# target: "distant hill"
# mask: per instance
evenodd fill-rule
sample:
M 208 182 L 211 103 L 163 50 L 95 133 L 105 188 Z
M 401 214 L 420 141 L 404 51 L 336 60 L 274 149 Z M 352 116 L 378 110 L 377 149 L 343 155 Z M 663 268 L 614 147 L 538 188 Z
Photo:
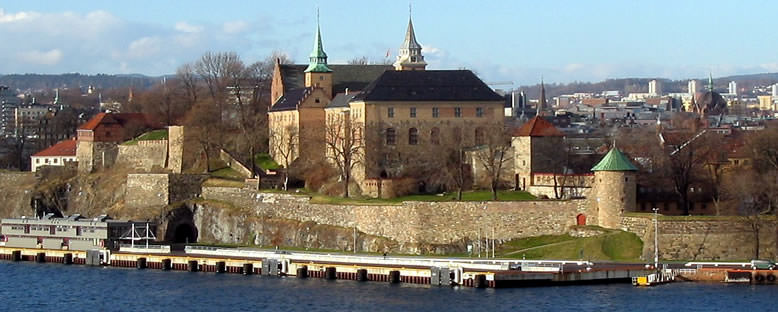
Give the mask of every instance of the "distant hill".
M 690 79 L 677 80 L 673 80 L 662 78 L 621 78 L 617 79 L 610 79 L 599 82 L 576 82 L 564 84 L 545 84 L 547 98 L 552 98 L 559 95 L 580 92 L 600 92 L 608 90 L 618 90 L 624 95 L 631 93 L 641 93 L 648 92 L 648 82 L 655 79 L 661 81 L 664 93 L 687 92 L 687 84 Z M 758 74 L 737 75 L 722 77 L 714 77 L 714 88 L 720 92 L 727 92 L 728 85 L 730 81 L 737 81 L 740 94 L 750 94 L 754 86 L 764 86 L 778 83 L 778 73 L 760 73 Z M 525 86 L 519 87 L 519 90 L 524 90 L 531 99 L 538 99 L 540 92 L 540 84 Z M 698 88 L 702 91 L 707 85 L 707 77 L 693 78 L 698 80 Z
M 145 89 L 158 82 L 162 77 L 152 77 L 139 74 L 117 75 L 98 74 L 94 75 L 85 75 L 77 73 L 70 73 L 57 75 L 43 74 L 22 74 L 0 75 L 0 85 L 6 85 L 13 89 L 18 89 L 23 91 L 48 90 L 56 88 L 84 88 L 91 85 L 99 89 L 107 89 L 128 87 L 132 87 L 138 89 Z

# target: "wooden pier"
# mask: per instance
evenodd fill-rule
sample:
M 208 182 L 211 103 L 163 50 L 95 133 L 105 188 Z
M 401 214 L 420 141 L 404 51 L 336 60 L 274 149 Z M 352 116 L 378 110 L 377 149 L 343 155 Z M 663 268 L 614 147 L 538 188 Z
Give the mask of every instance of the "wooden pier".
M 78 251 L 46 249 L 31 249 L 0 247 L 0 259 L 14 261 L 30 261 L 72 264 L 98 265 L 142 269 L 174 270 L 181 271 L 241 274 L 247 275 L 286 276 L 301 278 L 316 278 L 429 285 L 436 286 L 458 286 L 484 288 L 597 283 L 629 283 L 633 277 L 647 274 L 647 269 L 641 265 L 605 265 L 601 267 L 590 262 L 452 258 L 390 257 L 317 253 L 283 252 L 269 250 L 220 248 L 187 246 L 186 251 L 172 252 L 144 252 L 138 248 L 133 248 L 131 252 L 102 250 Z

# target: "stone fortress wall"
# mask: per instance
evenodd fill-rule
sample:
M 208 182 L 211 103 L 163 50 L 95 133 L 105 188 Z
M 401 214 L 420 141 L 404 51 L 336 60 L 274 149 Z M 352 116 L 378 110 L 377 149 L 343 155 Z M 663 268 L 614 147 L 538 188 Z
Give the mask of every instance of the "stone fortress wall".
M 136 144 L 128 145 L 118 145 L 118 153 L 116 163 L 118 165 L 125 165 L 131 168 L 148 171 L 152 170 L 154 168 L 165 168 L 168 151 L 168 140 L 146 140 L 136 142 Z
M 660 259 L 683 260 L 707 260 L 730 261 L 742 261 L 754 258 L 755 240 L 754 232 L 749 221 L 745 219 L 721 218 L 709 218 L 705 220 L 692 218 L 687 220 L 680 218 L 676 220 L 659 220 L 657 225 L 659 234 L 658 241 Z M 622 217 L 621 228 L 636 234 L 644 241 L 643 258 L 647 260 L 654 259 L 654 239 L 655 235 L 653 219 L 647 214 L 645 217 Z M 771 259 L 778 259 L 778 223 L 772 219 L 766 219 L 761 222 L 759 237 L 760 258 Z
M 506 240 L 521 237 L 566 233 L 575 223 L 579 214 L 584 214 L 589 222 L 596 224 L 596 214 L 587 200 L 547 201 L 479 202 L 404 202 L 399 205 L 345 205 L 313 204 L 309 202 L 309 197 L 274 193 L 263 193 L 245 189 L 218 187 L 203 187 L 202 198 L 249 209 L 254 217 L 266 217 L 296 220 L 349 228 L 356 227 L 359 232 L 389 238 L 401 243 L 452 244 L 476 240 L 480 229 L 482 237 Z M 243 218 L 241 214 L 235 218 Z

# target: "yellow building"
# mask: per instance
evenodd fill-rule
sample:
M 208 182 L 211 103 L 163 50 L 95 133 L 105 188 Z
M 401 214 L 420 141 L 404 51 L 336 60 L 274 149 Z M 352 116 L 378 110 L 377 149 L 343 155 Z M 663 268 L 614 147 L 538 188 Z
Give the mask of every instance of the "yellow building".
M 768 95 L 761 95 L 757 97 L 758 99 L 759 105 L 759 109 L 765 111 L 770 110 L 774 110 L 774 108 L 772 96 Z
M 394 69 L 389 65 L 327 65 L 318 28 L 309 66 L 276 64 L 271 89 L 274 104 L 269 111 L 271 155 L 279 164 L 293 166 L 326 159 L 337 169 L 342 169 L 342 162 L 336 152 L 344 146 L 353 148 L 353 180 L 366 193 L 378 196 L 388 194 L 399 195 L 397 181 L 409 181 L 408 176 L 418 177 L 412 170 L 421 164 L 422 158 L 429 156 L 443 157 L 443 150 L 455 147 L 461 150 L 483 144 L 487 137 L 502 129 L 504 100 L 469 70 L 426 70 L 426 63 L 410 20 Z M 384 192 L 366 190 L 366 188 L 380 189 L 385 186 Z

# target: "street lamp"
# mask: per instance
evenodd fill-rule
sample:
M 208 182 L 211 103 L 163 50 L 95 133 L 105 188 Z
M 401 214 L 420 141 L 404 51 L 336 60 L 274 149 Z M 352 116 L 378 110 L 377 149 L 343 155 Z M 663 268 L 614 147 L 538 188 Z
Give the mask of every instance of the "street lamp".
M 653 219 L 654 227 L 654 245 L 655 249 L 654 262 L 654 268 L 658 270 L 658 223 L 657 219 L 658 215 L 658 208 L 655 207 L 652 209 L 654 213 L 654 221 Z

